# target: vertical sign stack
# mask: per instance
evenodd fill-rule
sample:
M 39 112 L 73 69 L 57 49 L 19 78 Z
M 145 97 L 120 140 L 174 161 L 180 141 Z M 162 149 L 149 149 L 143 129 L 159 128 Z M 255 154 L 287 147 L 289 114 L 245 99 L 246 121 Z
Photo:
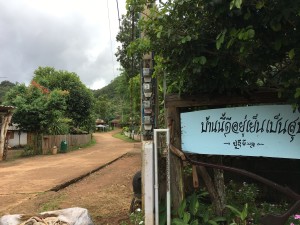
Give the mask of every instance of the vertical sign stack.
M 151 77 L 153 73 L 152 58 L 150 54 L 144 56 L 143 64 L 142 77 L 142 124 L 143 140 L 153 140 L 153 130 L 155 127 L 155 94 L 156 96 L 155 89 L 155 79 Z

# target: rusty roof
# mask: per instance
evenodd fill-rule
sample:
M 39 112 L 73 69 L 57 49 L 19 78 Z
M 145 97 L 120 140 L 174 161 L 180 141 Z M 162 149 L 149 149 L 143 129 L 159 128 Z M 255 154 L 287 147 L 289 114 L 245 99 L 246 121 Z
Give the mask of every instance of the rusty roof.
M 16 108 L 17 107 L 12 106 L 8 106 L 0 105 L 0 112 L 7 112 L 12 110 Z

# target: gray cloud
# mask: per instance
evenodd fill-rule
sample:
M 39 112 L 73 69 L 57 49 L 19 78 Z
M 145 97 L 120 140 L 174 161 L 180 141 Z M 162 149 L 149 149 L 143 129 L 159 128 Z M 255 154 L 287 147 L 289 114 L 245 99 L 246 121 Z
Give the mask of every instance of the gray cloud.
M 0 0 L 0 77 L 7 77 L 12 82 L 29 83 L 33 75 L 34 70 L 41 66 L 50 66 L 60 70 L 66 70 L 77 73 L 85 84 L 90 87 L 94 87 L 97 81 L 102 80 L 102 85 L 107 84 L 117 75 L 119 64 L 117 63 L 114 55 L 112 56 L 106 1 L 100 1 L 103 7 L 99 8 L 99 17 L 94 17 L 87 15 L 87 11 L 82 12 L 80 8 L 73 11 L 60 12 L 40 10 L 36 5 L 30 5 L 28 0 L 16 0 L 12 1 Z M 114 1 L 110 1 L 110 16 L 113 46 L 113 55 L 116 48 L 115 37 L 118 25 L 117 14 L 117 9 Z M 125 7 L 125 0 L 121 0 L 118 5 Z M 58 3 L 55 7 L 59 7 Z M 113 72 L 113 65 L 115 69 Z

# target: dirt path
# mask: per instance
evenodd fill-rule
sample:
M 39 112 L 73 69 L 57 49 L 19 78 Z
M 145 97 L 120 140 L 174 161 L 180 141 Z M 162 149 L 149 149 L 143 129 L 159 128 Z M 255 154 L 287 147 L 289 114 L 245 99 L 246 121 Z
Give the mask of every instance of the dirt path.
M 97 133 L 95 136 L 97 144 L 89 148 L 84 149 L 65 154 L 42 156 L 17 160 L 9 162 L 0 163 L 0 186 L 2 187 L 0 191 L 0 215 L 8 213 L 12 214 L 21 213 L 34 213 L 43 211 L 59 209 L 77 206 L 87 208 L 96 224 L 118 224 L 122 219 L 127 218 L 131 199 L 132 199 L 132 178 L 137 171 L 141 168 L 140 147 L 132 143 L 127 143 L 111 137 L 111 133 Z M 76 183 L 65 188 L 57 192 L 49 190 L 71 180 L 88 173 L 118 158 L 118 160 Z

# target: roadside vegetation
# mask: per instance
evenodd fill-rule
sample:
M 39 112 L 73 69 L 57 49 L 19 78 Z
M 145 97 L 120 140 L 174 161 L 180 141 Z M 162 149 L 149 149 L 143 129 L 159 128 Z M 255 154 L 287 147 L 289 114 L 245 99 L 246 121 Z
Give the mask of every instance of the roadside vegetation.
M 216 96 L 243 96 L 249 99 L 256 90 L 275 90 L 279 98 L 288 104 L 292 104 L 295 110 L 300 110 L 300 66 L 299 62 L 300 50 L 299 42 L 300 32 L 298 28 L 300 24 L 299 14 L 300 10 L 299 1 L 251 0 L 214 0 L 210 1 L 202 0 L 175 0 L 159 1 L 127 0 L 127 14 L 123 17 L 122 28 L 118 36 L 123 44 L 118 53 L 119 60 L 123 67 L 130 71 L 130 65 L 134 68 L 136 56 L 153 53 L 154 58 L 152 62 L 154 71 L 153 76 L 157 80 L 158 90 L 183 96 L 195 96 L 208 95 L 212 99 Z M 216 199 L 210 194 L 203 200 L 203 192 L 189 193 L 178 193 L 186 196 L 179 208 L 174 208 L 172 224 L 190 225 L 203 224 L 220 224 L 233 225 L 260 224 L 259 218 L 268 213 L 284 213 L 287 209 L 284 196 L 280 197 L 282 201 L 264 203 L 268 199 L 261 195 L 257 196 L 256 189 L 252 184 L 240 185 L 237 181 L 233 181 L 233 185 L 227 186 L 225 192 L 224 185 L 230 185 L 223 180 L 226 175 L 223 171 L 211 170 L 208 174 L 218 195 Z M 299 210 L 289 218 L 287 225 L 299 224 Z M 160 106 L 159 126 L 166 126 L 163 116 L 164 108 Z M 163 106 L 163 99 L 159 95 L 159 101 L 155 104 Z M 132 224 L 142 224 L 142 221 L 132 221 Z M 164 163 L 164 157 L 160 155 L 160 163 Z M 217 163 L 222 163 L 222 157 L 218 157 Z M 180 183 L 178 190 L 186 186 Z M 145 3 L 149 12 L 145 13 Z M 142 31 L 144 35 L 136 36 Z M 235 197 L 232 196 L 233 192 L 237 193 Z M 194 110 L 191 106 L 188 111 Z M 165 224 L 164 220 L 159 224 Z M 206 160 L 210 161 L 209 156 Z
M 123 16 L 120 31 L 116 39 L 121 43 L 116 55 L 122 67 L 121 74 L 108 85 L 100 90 L 90 91 L 80 80 L 76 74 L 66 71 L 58 71 L 53 68 L 38 68 L 34 73 L 30 85 L 2 82 L 6 95 L 0 92 L 1 104 L 17 106 L 12 122 L 19 124 L 20 128 L 38 134 L 64 134 L 74 132 L 93 132 L 95 128 L 95 120 L 101 117 L 107 124 L 116 118 L 121 127 L 126 127 L 126 131 L 139 133 L 141 100 L 140 95 L 140 62 L 142 55 L 152 52 L 154 56 L 154 71 L 153 78 L 157 79 L 159 115 L 158 127 L 167 125 L 164 119 L 164 103 L 163 94 L 174 93 L 184 96 L 207 94 L 212 98 L 216 96 L 244 96 L 248 98 L 258 89 L 276 90 L 278 97 L 293 105 L 295 110 L 300 110 L 300 29 L 300 1 L 288 0 L 283 1 L 271 0 L 166 0 L 154 5 L 155 1 L 135 0 L 127 0 L 127 14 Z M 233 225 L 260 224 L 259 219 L 267 213 L 284 213 L 289 205 L 284 197 L 274 202 L 266 203 L 260 189 L 253 184 L 235 182 L 225 183 L 222 171 L 211 171 L 212 181 L 218 175 L 225 186 L 215 188 L 220 191 L 221 207 L 217 211 L 214 200 L 207 194 L 207 190 L 198 190 L 194 193 L 187 193 L 179 208 L 174 210 L 172 224 L 185 225 L 208 224 Z M 300 225 L 299 209 L 289 219 L 286 225 Z M 141 212 L 131 214 L 131 224 L 142 224 L 143 220 Z M 161 225 L 165 224 L 165 216 L 164 207 L 162 207 Z M 115 137 L 128 141 L 134 141 L 118 133 Z M 149 15 L 144 14 L 145 4 L 149 7 Z M 163 154 L 159 159 L 164 162 Z M 143 32 L 144 36 L 139 35 Z
M 59 194 L 50 199 L 49 201 L 44 203 L 40 205 L 40 207 L 39 211 L 42 212 L 51 211 L 59 209 L 60 207 L 61 202 L 66 198 L 65 194 L 63 194 L 59 193 Z M 45 193 L 41 193 L 40 195 L 45 195 Z
M 132 143 L 136 142 L 140 142 L 136 140 L 131 139 L 133 138 L 127 137 L 126 134 L 125 136 L 123 132 L 119 132 L 121 133 L 117 133 L 112 136 L 114 137 L 127 142 L 134 142 Z
M 139 104 L 134 109 L 130 106 L 129 93 L 130 89 L 128 81 L 123 73 L 116 78 L 107 86 L 100 90 L 93 91 L 88 89 L 80 80 L 77 74 L 49 67 L 39 67 L 34 73 L 31 83 L 28 85 L 18 83 L 14 84 L 4 80 L 0 85 L 1 89 L 0 96 L 1 104 L 5 105 L 16 106 L 12 120 L 12 123 L 17 124 L 20 130 L 25 131 L 34 135 L 34 143 L 30 146 L 26 146 L 23 155 L 27 156 L 41 154 L 41 150 L 38 144 L 41 135 L 88 134 L 96 131 L 96 119 L 102 119 L 106 125 L 115 126 L 110 122 L 115 119 L 118 125 L 122 127 L 134 124 L 139 131 L 139 117 L 135 117 L 135 121 L 128 120 L 134 115 L 139 115 Z M 135 89 L 139 89 L 139 82 L 135 83 Z M 135 112 L 130 111 L 135 109 Z

